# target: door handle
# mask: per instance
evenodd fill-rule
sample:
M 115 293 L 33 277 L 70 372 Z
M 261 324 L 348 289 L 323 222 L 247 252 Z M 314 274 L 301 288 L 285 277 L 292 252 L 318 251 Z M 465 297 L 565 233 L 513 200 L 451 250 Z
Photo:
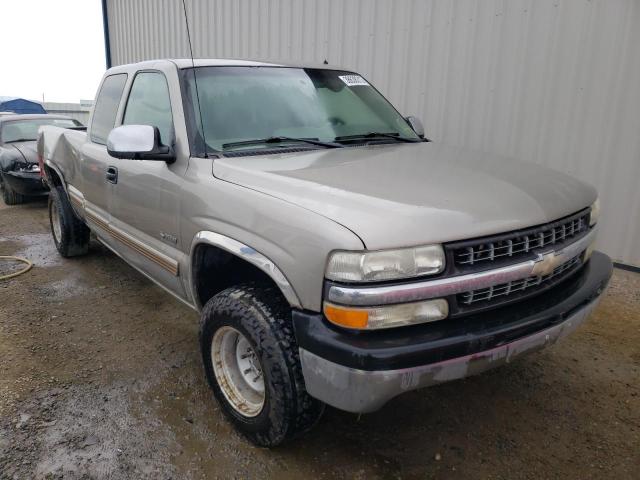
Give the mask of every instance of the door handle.
M 116 184 L 117 184 L 118 178 L 118 172 L 117 168 L 113 166 L 109 166 L 107 169 L 106 174 L 106 180 L 111 183 Z

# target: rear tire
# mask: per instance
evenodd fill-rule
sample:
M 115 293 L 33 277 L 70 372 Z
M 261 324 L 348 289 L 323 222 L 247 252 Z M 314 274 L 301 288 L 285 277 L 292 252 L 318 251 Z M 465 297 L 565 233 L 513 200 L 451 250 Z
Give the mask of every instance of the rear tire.
M 90 230 L 75 214 L 63 188 L 59 186 L 50 189 L 48 206 L 50 223 L 52 235 L 57 249 L 61 256 L 68 257 L 83 255 L 88 252 L 90 237 Z
M 297 344 L 293 331 L 290 307 L 276 288 L 249 284 L 230 288 L 216 295 L 208 301 L 203 310 L 200 335 L 201 350 L 206 376 L 216 398 L 225 414 L 239 431 L 255 444 L 264 447 L 274 447 L 305 432 L 315 425 L 324 411 L 324 404 L 306 393 Z M 242 364 L 247 358 L 251 360 L 251 365 Z
M 2 188 L 3 200 L 6 205 L 15 205 L 24 203 L 27 198 L 23 195 L 18 193 L 6 182 L 4 178 L 0 178 L 0 185 Z M 2 176 L 1 172 L 0 176 Z

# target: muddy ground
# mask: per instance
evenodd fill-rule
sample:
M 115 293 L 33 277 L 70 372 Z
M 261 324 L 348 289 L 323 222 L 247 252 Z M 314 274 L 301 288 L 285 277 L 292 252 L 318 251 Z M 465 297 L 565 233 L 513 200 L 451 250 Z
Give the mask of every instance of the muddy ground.
M 359 417 L 329 408 L 316 429 L 296 442 L 274 450 L 257 449 L 238 436 L 223 417 L 204 380 L 197 347 L 197 316 L 96 243 L 87 257 L 65 261 L 56 254 L 49 233 L 45 204 L 37 202 L 17 207 L 0 206 L 0 254 L 27 256 L 36 266 L 26 274 L 0 283 L 0 478 L 158 478 L 276 478 L 280 479 L 331 478 L 592 479 L 638 479 L 640 470 L 640 275 L 617 269 L 607 294 L 590 321 L 560 344 L 508 366 L 482 375 L 398 397 L 379 412 Z

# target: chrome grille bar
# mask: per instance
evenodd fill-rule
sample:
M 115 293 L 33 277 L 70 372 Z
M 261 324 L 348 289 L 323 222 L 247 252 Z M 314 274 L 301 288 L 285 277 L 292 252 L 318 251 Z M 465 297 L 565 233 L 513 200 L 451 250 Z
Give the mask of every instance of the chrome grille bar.
M 487 301 L 516 292 L 524 291 L 532 287 L 536 287 L 544 283 L 548 283 L 554 279 L 557 279 L 570 271 L 581 263 L 579 256 L 558 267 L 550 275 L 535 277 L 529 277 L 523 280 L 515 281 L 510 281 L 505 284 L 494 286 L 484 289 L 474 290 L 462 293 L 459 297 L 459 302 L 465 305 L 470 305 L 478 302 Z

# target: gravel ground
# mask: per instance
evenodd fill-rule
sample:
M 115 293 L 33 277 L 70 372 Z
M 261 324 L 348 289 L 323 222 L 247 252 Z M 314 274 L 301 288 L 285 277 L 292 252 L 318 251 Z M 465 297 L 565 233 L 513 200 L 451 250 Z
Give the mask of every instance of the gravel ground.
M 93 245 L 89 256 L 70 260 L 59 258 L 52 244 L 44 202 L 12 207 L 0 206 L 0 255 L 21 255 L 35 262 L 32 271 L 0 284 L 0 479 L 63 478 L 187 478 L 319 478 L 380 479 L 395 478 L 570 479 L 637 478 L 640 467 L 640 275 L 617 269 L 607 294 L 590 320 L 562 343 L 513 364 L 479 376 L 400 396 L 377 413 L 359 416 L 329 409 L 316 429 L 298 441 L 274 450 L 256 449 L 235 433 L 222 415 L 205 382 L 197 347 L 197 316 L 99 245 Z

